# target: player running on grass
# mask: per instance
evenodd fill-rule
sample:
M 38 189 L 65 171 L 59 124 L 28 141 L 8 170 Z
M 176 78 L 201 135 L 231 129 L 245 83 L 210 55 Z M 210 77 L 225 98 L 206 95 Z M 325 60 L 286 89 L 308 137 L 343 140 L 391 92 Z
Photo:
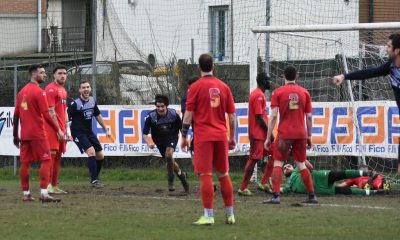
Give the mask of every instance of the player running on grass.
M 179 137 L 179 133 L 182 123 L 181 118 L 174 109 L 168 108 L 169 102 L 168 97 L 160 94 L 155 95 L 155 103 L 156 109 L 148 113 L 145 120 L 145 124 L 143 130 L 143 138 L 151 149 L 157 147 L 162 157 L 167 160 L 168 182 L 168 189 L 170 192 L 175 190 L 174 181 L 174 172 L 180 180 L 184 189 L 185 194 L 189 194 L 189 185 L 187 181 L 187 174 L 181 170 L 178 164 L 174 160 L 173 156 Z M 151 137 L 149 135 L 151 130 Z
M 88 81 L 84 80 L 80 82 L 79 89 L 80 97 L 71 102 L 70 106 L 68 108 L 68 115 L 72 125 L 70 127 L 72 136 L 81 153 L 86 153 L 88 157 L 88 166 L 91 178 L 90 180 L 92 187 L 99 188 L 105 187 L 99 178 L 104 159 L 104 155 L 102 147 L 97 137 L 92 130 L 92 119 L 94 116 L 103 129 L 106 137 L 110 138 L 111 134 L 105 125 L 99 109 L 93 97 L 90 96 L 91 92 L 91 87 Z
M 31 77 L 31 81 L 22 88 L 17 97 L 17 102 L 14 110 L 13 129 L 13 141 L 15 146 L 20 149 L 20 159 L 21 163 L 20 172 L 20 179 L 23 192 L 22 201 L 33 201 L 34 199 L 31 195 L 30 191 L 29 180 L 30 164 L 34 161 L 40 160 L 40 168 L 39 172 L 40 180 L 40 200 L 43 202 L 57 202 L 61 200 L 54 198 L 48 194 L 47 186 L 49 182 L 49 178 L 51 162 L 50 150 L 44 127 L 44 121 L 46 121 L 56 133 L 59 141 L 63 141 L 64 137 L 64 133 L 52 118 L 50 114 L 45 92 L 40 88 L 39 84 L 44 83 L 46 78 L 45 67 L 38 65 L 32 65 L 29 69 L 29 73 Z M 21 124 L 21 133 L 19 137 L 19 121 Z
M 367 69 L 351 72 L 352 73 L 338 75 L 333 77 L 333 81 L 336 85 L 340 85 L 344 80 L 362 80 L 376 77 L 389 75 L 390 80 L 397 105 L 400 112 L 400 34 L 393 34 L 389 36 L 389 40 L 386 47 L 386 51 L 389 57 L 389 61 L 379 67 Z M 400 141 L 399 143 L 398 160 L 398 164 L 397 175 L 400 175 Z
M 246 196 L 250 196 L 252 195 L 251 191 L 247 188 L 249 182 L 253 174 L 255 164 L 266 156 L 272 154 L 271 152 L 264 149 L 264 142 L 265 142 L 268 130 L 268 118 L 265 111 L 266 105 L 266 98 L 264 92 L 270 89 L 269 78 L 264 72 L 258 74 L 256 79 L 257 83 L 257 88 L 251 92 L 249 97 L 248 112 L 248 123 L 250 146 L 250 151 L 249 158 L 245 166 L 243 179 L 240 187 L 238 190 L 238 195 Z M 270 189 L 266 182 L 267 182 L 272 172 L 273 166 L 273 160 L 269 160 L 264 173 L 263 180 L 258 186 L 259 189 L 265 191 L 269 191 Z
M 311 148 L 312 111 L 311 99 L 307 90 L 297 85 L 298 74 L 296 69 L 292 66 L 287 66 L 284 71 L 285 85 L 277 89 L 272 92 L 270 122 L 268 128 L 267 138 L 265 142 L 265 148 L 269 151 L 272 140 L 272 132 L 276 124 L 278 112 L 280 117 L 277 136 L 274 151 L 274 168 L 272 174 L 272 181 L 274 196 L 263 203 L 280 204 L 280 188 L 282 181 L 282 168 L 284 161 L 288 159 L 290 146 L 291 147 L 292 157 L 300 171 L 303 181 L 309 195 L 306 201 L 308 203 L 317 203 L 317 199 L 314 193 L 314 189 L 312 180 L 309 169 L 305 166 L 306 156 L 306 148 Z
M 214 65 L 212 56 L 208 54 L 202 54 L 199 58 L 199 67 L 201 78 L 191 85 L 188 92 L 185 115 L 182 126 L 182 149 L 185 151 L 189 144 L 187 137 L 188 130 L 193 119 L 195 125 L 194 134 L 195 140 L 194 153 L 194 171 L 199 174 L 200 182 L 200 193 L 205 214 L 192 224 L 199 225 L 210 225 L 214 224 L 214 216 L 213 212 L 214 198 L 214 193 L 212 175 L 213 169 L 215 169 L 220 185 L 222 195 L 226 211 L 226 218 L 225 222 L 228 224 L 234 224 L 235 220 L 233 212 L 233 204 L 234 200 L 232 183 L 229 174 L 228 149 L 232 149 L 236 146 L 235 138 L 236 122 L 235 107 L 232 94 L 228 86 L 220 80 L 213 76 Z M 227 135 L 226 113 L 228 115 L 229 131 L 229 141 Z
M 383 193 L 383 191 L 375 190 L 368 190 L 352 187 L 345 185 L 335 185 L 336 181 L 346 180 L 350 180 L 355 179 L 361 177 L 368 177 L 375 176 L 375 172 L 371 172 L 360 170 L 347 170 L 343 171 L 321 170 L 312 170 L 311 174 L 313 181 L 315 192 L 317 194 L 326 195 L 343 194 L 348 195 L 352 194 L 357 195 L 372 195 L 380 193 Z M 291 192 L 298 193 L 308 193 L 303 183 L 301 175 L 298 168 L 294 168 L 292 164 L 285 164 L 283 167 L 283 172 L 287 179 L 287 183 L 282 190 L 285 193 Z
M 57 132 L 55 132 L 47 122 L 45 125 L 46 132 L 49 143 L 51 156 L 51 162 L 49 184 L 47 188 L 50 194 L 64 194 L 68 193 L 62 190 L 58 186 L 58 180 L 60 168 L 61 158 L 62 154 L 66 152 L 66 140 L 71 140 L 71 136 L 69 134 L 68 126 L 67 103 L 67 93 L 64 87 L 67 77 L 66 67 L 62 65 L 57 65 L 53 70 L 53 75 L 54 81 L 47 86 L 45 90 L 46 92 L 49 109 L 50 114 L 61 130 L 66 134 L 65 139 L 59 141 L 57 137 Z

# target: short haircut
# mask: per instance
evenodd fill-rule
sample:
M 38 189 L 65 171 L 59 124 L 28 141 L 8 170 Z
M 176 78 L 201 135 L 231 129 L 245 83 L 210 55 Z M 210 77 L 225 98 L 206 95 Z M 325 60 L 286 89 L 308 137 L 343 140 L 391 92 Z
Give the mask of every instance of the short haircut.
M 297 80 L 296 79 L 297 75 L 297 71 L 295 67 L 291 66 L 287 66 L 284 70 L 284 75 L 286 80 L 291 81 Z
M 197 76 L 193 76 L 189 78 L 188 82 L 188 86 L 189 86 L 199 79 L 199 77 Z
M 213 67 L 213 57 L 209 54 L 202 54 L 199 58 L 199 64 L 200 70 L 204 72 L 208 72 L 212 71 Z
M 33 72 L 38 70 L 40 68 L 44 68 L 44 66 L 39 64 L 32 64 L 29 68 L 28 70 L 30 75 L 32 75 Z
M 167 96 L 166 95 L 158 94 L 155 97 L 155 104 L 160 103 L 164 103 L 167 107 L 169 104 L 169 100 Z
M 261 72 L 257 74 L 256 81 L 259 86 L 266 86 L 268 90 L 269 88 L 269 83 L 270 79 L 266 74 L 265 72 Z
M 58 64 L 54 67 L 53 72 L 54 75 L 57 71 L 57 70 L 62 69 L 67 70 L 67 67 L 64 65 Z
M 81 80 L 79 84 L 79 88 L 80 88 L 82 84 L 88 83 L 90 86 L 90 82 L 89 81 L 84 79 L 85 80 Z
M 399 49 L 400 47 L 400 34 L 398 33 L 394 33 L 396 34 L 391 34 L 389 37 L 390 40 L 392 41 L 393 49 Z

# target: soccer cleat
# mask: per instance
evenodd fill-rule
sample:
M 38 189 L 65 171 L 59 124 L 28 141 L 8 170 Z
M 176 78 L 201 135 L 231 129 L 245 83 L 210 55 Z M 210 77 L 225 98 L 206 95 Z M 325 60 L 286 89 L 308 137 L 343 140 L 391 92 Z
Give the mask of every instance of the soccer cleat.
M 95 188 L 104 188 L 104 184 L 99 180 L 95 180 L 91 182 L 92 187 Z
M 309 197 L 304 201 L 303 202 L 303 203 L 316 204 L 318 203 L 318 201 L 315 195 L 313 194 L 314 195 L 309 195 Z
M 55 193 L 54 189 L 52 185 L 48 185 L 47 190 L 49 194 L 54 194 Z
M 263 201 L 264 204 L 280 204 L 280 196 L 274 196 L 270 199 L 266 200 Z
M 24 195 L 26 194 L 24 194 L 22 198 L 23 203 L 24 202 L 35 201 L 35 200 L 31 195 L 31 194 Z
M 41 194 L 39 199 L 42 203 L 53 202 L 61 202 L 61 199 L 55 198 L 51 196 L 48 194 Z
M 370 190 L 370 186 L 371 186 L 368 182 L 364 185 L 363 189 L 366 190 Z
M 189 193 L 189 185 L 187 179 L 187 173 L 185 172 L 181 172 L 181 175 L 178 175 L 178 177 L 180 180 L 184 189 L 184 192 Z
M 387 190 L 386 191 L 390 190 L 390 183 L 385 182 L 383 185 L 383 190 Z
M 172 181 L 168 181 L 168 188 L 169 192 L 171 192 L 175 191 L 175 189 L 174 182 Z
M 229 216 L 226 216 L 225 223 L 226 224 L 232 225 L 235 224 L 235 218 L 233 214 Z
M 272 190 L 270 186 L 268 185 L 270 184 L 265 184 L 259 183 L 257 186 L 257 188 L 261 191 L 263 191 L 268 193 L 272 193 Z
M 53 187 L 52 187 L 54 195 L 55 194 L 67 194 L 67 192 L 61 189 L 57 186 Z
M 198 225 L 198 226 L 202 225 L 206 226 L 209 225 L 213 225 L 214 223 L 214 217 L 210 217 L 202 216 L 195 222 L 193 222 L 193 225 Z
M 240 190 L 238 190 L 238 195 L 241 196 L 251 196 L 253 195 L 249 189 L 247 188 L 243 190 L 238 189 Z

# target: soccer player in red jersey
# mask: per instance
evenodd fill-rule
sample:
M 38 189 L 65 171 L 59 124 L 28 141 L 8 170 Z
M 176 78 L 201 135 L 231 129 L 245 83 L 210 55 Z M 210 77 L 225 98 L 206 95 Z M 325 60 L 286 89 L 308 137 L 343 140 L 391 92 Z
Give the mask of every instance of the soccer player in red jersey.
M 186 150 L 189 145 L 187 137 L 187 132 L 193 119 L 195 124 L 194 135 L 195 142 L 194 147 L 194 171 L 199 174 L 200 182 L 200 189 L 201 197 L 204 209 L 204 215 L 197 221 L 192 224 L 198 225 L 210 225 L 214 224 L 213 208 L 214 194 L 212 176 L 213 168 L 215 169 L 220 185 L 222 195 L 226 210 L 226 224 L 235 224 L 235 219 L 233 213 L 233 188 L 229 173 L 228 148 L 232 149 L 236 146 L 235 137 L 236 118 L 235 107 L 232 94 L 228 86 L 220 80 L 213 76 L 214 65 L 212 56 L 208 54 L 202 54 L 199 58 L 199 69 L 202 77 L 189 87 L 186 105 L 186 110 L 182 126 L 182 149 Z M 229 141 L 227 136 L 226 115 L 228 115 L 229 128 Z
M 293 66 L 289 66 L 284 69 L 285 85 L 277 89 L 272 92 L 270 122 L 268 128 L 267 138 L 264 144 L 265 148 L 269 150 L 272 139 L 272 132 L 276 124 L 278 112 L 280 117 L 278 128 L 278 132 L 274 149 L 274 168 L 272 174 L 272 184 L 274 195 L 271 199 L 263 201 L 265 203 L 280 204 L 280 188 L 282 181 L 282 168 L 284 161 L 288 159 L 290 147 L 292 153 L 292 157 L 295 162 L 301 174 L 302 180 L 309 195 L 305 202 L 310 203 L 317 203 L 312 180 L 309 169 L 305 166 L 306 156 L 306 149 L 311 147 L 312 121 L 312 111 L 311 98 L 309 92 L 295 83 L 298 77 L 297 71 Z M 305 124 L 304 117 L 306 120 L 306 127 Z
M 268 118 L 265 110 L 266 106 L 266 98 L 264 92 L 270 89 L 269 78 L 264 72 L 258 74 L 256 79 L 257 83 L 257 88 L 252 91 L 249 97 L 248 112 L 248 123 L 250 146 L 250 154 L 244 170 L 244 174 L 242 182 L 237 194 L 244 196 L 251 196 L 252 194 L 250 190 L 247 187 L 253 173 L 255 165 L 258 161 L 264 158 L 266 156 L 271 154 L 264 149 L 264 142 L 265 142 L 268 130 Z M 268 175 L 272 172 L 271 164 L 267 164 L 266 173 Z M 260 184 L 259 188 L 263 190 L 266 189 L 265 185 Z M 264 180 L 270 177 L 266 176 Z M 268 173 L 268 165 L 270 170 Z
M 50 166 L 51 162 L 49 147 L 44 127 L 44 120 L 48 123 L 57 134 L 58 139 L 61 140 L 64 138 L 64 133 L 57 125 L 50 115 L 45 92 L 40 88 L 39 84 L 45 82 L 46 76 L 44 67 L 37 65 L 32 65 L 29 69 L 29 73 L 32 81 L 25 85 L 18 94 L 17 101 L 14 111 L 13 141 L 15 146 L 20 149 L 20 162 L 21 160 L 20 177 L 21 185 L 23 192 L 22 201 L 32 201 L 35 199 L 31 196 L 29 184 L 29 170 L 31 162 L 39 160 L 41 162 L 39 174 L 40 176 L 40 201 L 45 202 L 61 201 L 59 199 L 55 199 L 48 194 L 47 185 L 49 181 Z M 19 138 L 19 121 L 21 124 L 21 133 Z
M 70 132 L 67 130 L 68 126 L 67 103 L 67 93 L 64 87 L 67 77 L 66 67 L 62 65 L 57 65 L 53 70 L 53 75 L 54 81 L 47 86 L 45 90 L 46 92 L 49 109 L 50 114 L 59 127 L 67 135 L 64 140 L 59 141 L 57 137 L 57 133 L 52 129 L 50 125 L 46 123 L 45 127 L 49 143 L 51 156 L 51 163 L 49 183 L 48 188 L 47 188 L 50 194 L 66 194 L 67 192 L 63 191 L 57 186 L 58 182 L 59 172 L 60 168 L 61 156 L 66 150 L 66 140 L 71 140 L 71 136 L 67 133 Z

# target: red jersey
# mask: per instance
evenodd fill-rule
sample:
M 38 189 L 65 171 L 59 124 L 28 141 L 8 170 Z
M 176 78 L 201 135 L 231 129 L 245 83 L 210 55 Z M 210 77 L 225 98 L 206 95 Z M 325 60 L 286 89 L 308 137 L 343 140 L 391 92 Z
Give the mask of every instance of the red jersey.
M 307 113 L 311 113 L 312 111 L 311 99 L 308 91 L 304 88 L 298 85 L 294 84 L 288 84 L 277 89 L 272 93 L 271 104 L 271 109 L 278 107 L 279 109 L 279 119 L 278 134 L 279 138 L 284 139 L 306 139 L 305 114 Z
M 235 113 L 235 107 L 232 94 L 229 87 L 227 85 L 217 78 L 212 76 L 207 76 L 199 79 L 189 87 L 186 105 L 186 110 L 193 112 L 194 123 L 196 127 L 194 130 L 195 142 L 220 141 L 226 141 L 227 139 L 226 113 Z
M 264 94 L 260 88 L 256 88 L 256 89 L 252 91 L 249 97 L 248 116 L 248 120 L 249 138 L 261 140 L 265 140 L 267 135 L 267 132 L 261 127 L 256 118 L 256 115 L 262 115 L 262 117 L 266 123 L 267 126 L 268 124 L 268 118 L 265 110 L 266 106 L 266 98 Z
M 34 140 L 38 140 L 45 139 L 46 137 L 44 126 L 44 122 L 43 113 L 49 111 L 47 102 L 46 93 L 39 86 L 39 85 L 31 82 L 25 85 L 18 94 L 17 101 L 14 111 L 14 115 L 20 119 L 21 125 L 21 135 L 20 139 L 23 141 Z
M 67 102 L 66 104 L 67 97 L 67 93 L 64 87 L 60 85 L 55 82 L 51 82 L 45 89 L 47 97 L 48 106 L 54 108 L 60 129 L 65 132 L 66 126 L 66 116 Z M 54 131 L 48 123 L 46 121 L 45 126 L 47 131 Z

